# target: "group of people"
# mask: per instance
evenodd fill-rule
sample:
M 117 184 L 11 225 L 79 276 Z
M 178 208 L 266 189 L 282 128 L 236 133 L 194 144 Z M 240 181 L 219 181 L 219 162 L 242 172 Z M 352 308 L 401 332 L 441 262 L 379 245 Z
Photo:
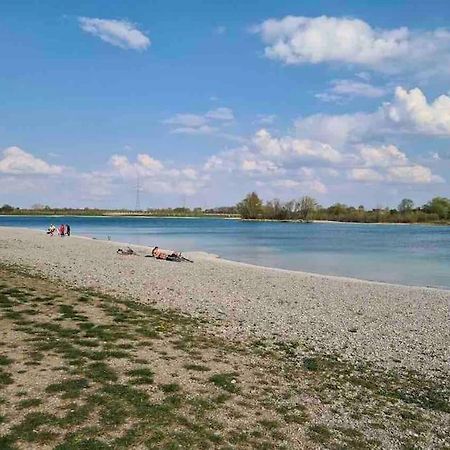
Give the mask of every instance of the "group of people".
M 60 237 L 66 236 L 70 236 L 71 232 L 71 228 L 69 224 L 61 224 L 58 228 L 53 224 L 51 224 L 47 231 L 47 235 L 53 236 L 56 232 Z

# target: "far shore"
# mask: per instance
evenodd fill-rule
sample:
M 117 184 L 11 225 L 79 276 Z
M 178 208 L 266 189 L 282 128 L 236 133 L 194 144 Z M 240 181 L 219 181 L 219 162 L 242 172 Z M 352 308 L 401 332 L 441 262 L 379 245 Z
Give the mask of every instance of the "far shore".
M 342 224 L 365 225 L 401 225 L 430 226 L 450 226 L 450 222 L 365 222 L 347 221 L 325 220 L 296 220 L 260 219 L 244 219 L 235 216 L 219 215 L 205 215 L 193 216 L 171 215 L 131 214 L 133 213 L 106 213 L 101 215 L 79 214 L 6 214 L 0 214 L 0 217 L 72 217 L 95 218 L 126 218 L 149 219 L 205 219 L 232 220 L 250 222 L 269 222 L 286 223 L 309 224 L 313 223 L 320 224 Z

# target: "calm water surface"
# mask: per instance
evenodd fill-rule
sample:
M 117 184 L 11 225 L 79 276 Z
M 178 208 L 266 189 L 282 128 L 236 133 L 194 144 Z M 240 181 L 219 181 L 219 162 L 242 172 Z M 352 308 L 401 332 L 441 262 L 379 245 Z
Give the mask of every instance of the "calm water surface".
M 177 249 L 185 251 L 200 250 L 216 254 L 224 258 L 265 266 L 274 267 L 412 285 L 442 287 L 450 289 L 450 226 L 340 224 L 330 223 L 301 224 L 297 223 L 256 222 L 216 219 L 143 218 L 131 217 L 34 217 L 0 216 L 0 225 L 24 227 L 45 230 L 51 224 L 70 223 L 73 234 L 113 240 L 137 244 Z

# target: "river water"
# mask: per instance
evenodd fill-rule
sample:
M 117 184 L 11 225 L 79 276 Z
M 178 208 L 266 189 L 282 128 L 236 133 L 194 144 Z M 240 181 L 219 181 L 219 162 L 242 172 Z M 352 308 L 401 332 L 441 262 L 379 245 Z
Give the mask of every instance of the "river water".
M 304 224 L 300 223 L 260 222 L 206 218 L 173 218 L 42 216 L 0 216 L 0 226 L 14 226 L 45 230 L 51 224 L 70 223 L 73 234 L 130 243 L 187 251 L 204 251 L 218 255 L 223 258 L 265 266 L 325 274 L 412 285 L 440 287 L 450 289 L 450 226 L 319 223 Z

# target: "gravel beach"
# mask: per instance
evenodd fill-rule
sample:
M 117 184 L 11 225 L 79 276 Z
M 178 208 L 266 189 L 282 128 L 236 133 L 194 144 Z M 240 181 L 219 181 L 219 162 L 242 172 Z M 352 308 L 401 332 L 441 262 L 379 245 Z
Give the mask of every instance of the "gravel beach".
M 19 264 L 45 276 L 81 288 L 95 288 L 109 293 L 129 296 L 144 303 L 177 309 L 192 315 L 220 321 L 219 333 L 231 338 L 257 337 L 299 341 L 320 352 L 335 353 L 354 361 L 364 360 L 388 367 L 411 369 L 444 375 L 450 371 L 450 291 L 427 288 L 410 287 L 258 267 L 224 260 L 204 253 L 190 253 L 185 255 L 194 260 L 195 264 L 160 261 L 143 257 L 151 249 L 132 245 L 139 256 L 119 256 L 115 251 L 126 244 L 76 237 L 49 237 L 45 233 L 31 230 L 0 227 L 0 262 L 4 264 Z

